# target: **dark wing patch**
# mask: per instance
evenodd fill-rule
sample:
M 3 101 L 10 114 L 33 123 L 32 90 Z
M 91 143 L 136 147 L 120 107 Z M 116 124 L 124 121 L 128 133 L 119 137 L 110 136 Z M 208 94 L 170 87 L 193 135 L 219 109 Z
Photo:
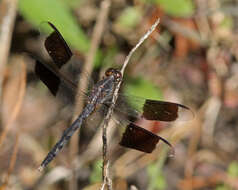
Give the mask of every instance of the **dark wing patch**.
M 125 133 L 124 131 L 123 136 L 119 144 L 122 146 L 129 148 L 130 148 L 141 151 L 147 153 L 151 153 L 156 147 L 156 146 L 160 139 L 161 140 L 165 143 L 172 148 L 172 152 L 174 152 L 173 146 L 166 140 L 163 138 L 151 132 L 132 123 L 130 123 L 126 128 Z
M 48 22 L 48 24 L 55 30 L 46 38 L 45 43 L 45 47 L 48 53 L 53 60 L 57 66 L 59 68 L 60 68 L 68 61 L 69 61 L 73 54 L 72 53 L 69 47 L 58 30 L 57 29 L 52 23 Z
M 56 66 L 51 64 L 45 64 L 45 63 L 38 60 L 36 60 L 35 68 L 35 72 L 37 76 L 47 87 L 54 96 L 57 96 L 61 98 L 66 103 L 73 103 L 74 101 L 75 96 L 77 87 L 77 85 L 75 84 L 70 80 L 62 74 L 60 72 Z
M 59 88 L 60 82 L 61 82 L 59 77 L 54 72 L 39 61 L 37 59 L 35 67 L 35 72 L 36 74 L 39 78 L 48 88 L 53 95 L 56 96 L 57 93 Z
M 186 117 L 193 117 L 193 114 L 189 108 L 183 105 L 170 102 L 168 102 L 152 100 L 147 99 L 143 107 L 143 114 L 142 116 L 146 119 L 150 120 L 169 121 L 173 121 L 177 119 L 179 116 L 180 120 L 184 116 L 186 120 Z
M 194 118 L 194 114 L 192 110 L 185 106 L 180 104 L 171 102 L 156 100 L 147 99 L 139 97 L 128 95 L 120 94 L 119 92 L 119 94 L 114 111 L 119 115 L 121 116 L 122 115 L 126 118 L 131 122 L 133 122 L 140 119 L 152 120 L 161 121 L 168 121 L 166 122 L 175 121 L 188 121 Z M 111 102 L 109 102 L 111 101 L 103 103 L 109 106 L 110 106 Z
M 150 153 L 155 149 L 156 145 L 159 141 L 160 140 L 159 136 L 156 135 L 132 123 L 130 123 L 127 127 L 119 144 L 122 146 L 129 148 L 135 149 L 143 152 Z

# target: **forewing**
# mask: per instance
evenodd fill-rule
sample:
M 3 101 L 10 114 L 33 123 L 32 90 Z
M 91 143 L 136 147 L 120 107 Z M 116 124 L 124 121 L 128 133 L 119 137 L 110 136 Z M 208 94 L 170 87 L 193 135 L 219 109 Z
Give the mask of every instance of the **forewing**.
M 61 98 L 66 103 L 71 103 L 71 105 L 74 101 L 75 96 L 76 92 L 77 86 L 58 71 L 57 68 L 54 67 L 54 65 L 46 64 L 45 63 L 38 60 L 36 60 L 35 68 L 35 72 L 38 77 L 47 87 L 53 95 Z
M 168 122 L 171 121 L 180 120 L 184 121 L 192 119 L 194 116 L 193 112 L 187 107 L 181 104 L 170 102 L 156 100 L 146 99 L 138 97 L 131 96 L 125 95 L 120 94 L 116 103 L 115 110 L 119 115 L 127 115 L 130 119 L 134 120 L 143 118 L 144 119 L 151 120 L 164 121 Z
M 36 74 L 39 78 L 48 88 L 53 95 L 56 96 L 57 93 L 59 88 L 60 83 L 60 79 L 58 75 L 46 66 L 41 62 L 38 60 L 36 60 L 35 68 L 35 72 Z
M 80 61 L 80 57 L 77 55 L 73 55 L 69 47 L 58 30 L 52 23 L 48 22 L 47 24 L 48 28 L 50 26 L 54 31 L 46 38 L 45 43 L 45 47 L 49 55 L 52 59 L 54 63 L 47 64 L 43 61 L 38 61 L 41 59 L 37 59 L 35 67 L 35 72 L 42 82 L 47 86 L 51 93 L 55 96 L 59 97 L 64 100 L 62 101 L 66 104 L 70 103 L 70 104 L 74 103 L 78 81 L 83 74 L 81 71 L 82 62 Z M 89 79 L 88 75 L 84 73 L 85 77 Z M 81 92 L 85 97 L 86 93 Z M 65 66 L 62 68 L 60 67 Z
M 52 23 L 48 22 L 48 24 L 52 27 L 54 31 L 46 38 L 45 43 L 45 47 L 48 53 L 58 68 L 61 68 L 64 64 L 68 62 L 72 56 L 73 55 L 69 47 L 60 33 L 57 29 Z
M 170 121 L 181 120 L 187 120 L 192 118 L 193 116 L 193 114 L 189 108 L 183 105 L 175 103 L 163 101 L 161 101 L 146 99 L 144 104 L 143 107 L 143 112 L 142 116 L 148 120 Z

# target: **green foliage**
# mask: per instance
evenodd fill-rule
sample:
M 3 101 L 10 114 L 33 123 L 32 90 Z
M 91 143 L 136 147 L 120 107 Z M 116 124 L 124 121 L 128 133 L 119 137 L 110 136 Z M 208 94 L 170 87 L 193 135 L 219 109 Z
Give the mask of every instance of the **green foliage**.
M 157 190 L 162 189 L 160 190 L 165 189 L 166 189 L 167 185 L 165 178 L 163 175 L 163 172 L 162 174 L 161 170 L 158 169 L 156 164 L 151 164 L 147 169 L 148 174 L 150 178 L 155 178 L 156 175 L 156 179 L 153 182 L 153 189 L 159 189 Z
M 76 20 L 71 13 L 68 4 L 60 0 L 20 0 L 19 3 L 19 9 L 22 16 L 27 20 L 37 27 L 43 22 L 45 21 L 49 21 L 53 23 L 57 26 L 58 29 L 69 43 L 71 45 L 78 50 L 82 52 L 86 52 L 89 48 L 89 40 L 77 23 Z
M 126 84 L 125 88 L 124 89 L 126 94 L 130 94 L 135 96 L 139 96 L 138 95 L 145 98 L 154 99 L 162 99 L 162 93 L 159 88 L 156 87 L 149 81 L 140 77 L 134 79 L 133 80 L 129 80 Z
M 216 187 L 216 190 L 233 190 L 229 187 L 224 185 L 220 185 Z
M 174 16 L 191 16 L 194 12 L 194 6 L 191 0 L 156 0 L 156 4 L 157 2 L 164 10 L 168 14 Z
M 220 26 L 224 28 L 231 29 L 233 26 L 233 21 L 231 17 L 227 16 L 226 17 L 225 16 L 223 20 L 220 25 Z
M 152 3 L 157 4 L 162 7 L 165 12 L 169 15 L 173 16 L 184 17 L 191 16 L 194 12 L 194 5 L 192 1 L 190 0 L 148 0 L 140 0 L 143 1 L 145 3 Z
M 76 7 L 80 5 L 82 1 L 83 2 L 85 0 L 62 0 L 69 5 L 71 7 Z
M 162 92 L 151 83 L 151 82 L 140 77 L 137 78 L 132 80 L 127 81 L 125 86 L 124 87 L 125 94 L 141 97 L 151 99 L 162 99 Z M 143 109 L 136 104 L 132 104 L 137 102 L 132 101 L 135 99 L 133 97 L 133 100 L 130 100 L 131 96 L 128 96 L 128 102 L 130 105 L 130 106 L 139 111 L 143 111 L 141 110 Z
M 161 152 L 160 156 L 156 162 L 151 164 L 147 167 L 147 171 L 149 178 L 149 182 L 148 189 L 151 190 L 163 190 L 167 188 L 167 183 L 162 171 L 162 167 L 163 167 L 167 156 L 168 148 L 163 148 L 163 150 Z
M 126 28 L 132 28 L 136 26 L 140 21 L 141 17 L 141 12 L 137 9 L 134 7 L 129 7 L 127 8 L 123 11 L 122 12 L 118 19 L 116 23 L 121 27 Z
M 232 177 L 238 177 L 238 162 L 236 161 L 232 161 L 234 162 L 231 162 L 228 168 L 228 172 L 227 170 L 228 174 L 229 175 Z
M 118 52 L 118 49 L 116 45 L 114 46 L 112 46 L 106 50 L 105 55 L 103 58 L 103 65 L 105 68 L 112 67 L 114 66 L 112 60 L 114 60 L 114 58 Z
M 93 183 L 100 182 L 102 177 L 101 174 L 102 176 L 102 160 L 98 160 L 94 162 L 92 171 L 89 179 L 91 184 Z
M 230 163 L 227 170 L 227 174 L 231 177 L 237 178 L 238 176 L 238 162 L 236 161 L 234 161 Z M 216 190 L 232 190 L 232 186 L 231 188 L 228 184 L 220 184 L 222 185 L 218 185 L 216 188 Z

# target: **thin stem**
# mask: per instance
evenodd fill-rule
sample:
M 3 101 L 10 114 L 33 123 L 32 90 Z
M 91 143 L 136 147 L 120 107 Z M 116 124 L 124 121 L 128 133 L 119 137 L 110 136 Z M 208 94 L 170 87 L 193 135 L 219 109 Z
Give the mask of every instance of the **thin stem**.
M 106 116 L 102 123 L 103 129 L 103 133 L 102 137 L 103 141 L 103 181 L 107 180 L 108 176 L 107 167 L 108 160 L 107 155 L 107 127 L 110 119 L 113 112 L 114 107 L 118 96 L 118 92 L 120 88 L 121 82 L 116 86 L 116 87 L 114 92 L 111 106 L 110 106 Z M 156 21 L 146 33 L 146 34 L 142 36 L 138 42 L 129 53 L 124 62 L 121 71 L 122 77 L 123 77 L 125 69 L 128 64 L 131 57 L 136 50 L 151 34 L 155 29 L 156 28 L 160 21 L 159 17 Z

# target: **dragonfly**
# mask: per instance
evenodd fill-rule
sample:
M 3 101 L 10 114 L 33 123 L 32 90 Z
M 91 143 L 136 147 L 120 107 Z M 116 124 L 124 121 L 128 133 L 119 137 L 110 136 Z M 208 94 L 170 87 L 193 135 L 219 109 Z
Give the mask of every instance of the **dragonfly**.
M 126 114 L 132 119 L 128 119 L 128 123 L 125 127 L 125 130 L 119 144 L 124 147 L 133 149 L 147 153 L 151 153 L 153 151 L 160 140 L 171 147 L 173 146 L 167 140 L 136 124 L 134 119 L 142 119 L 153 121 L 166 121 L 168 122 L 177 120 L 185 115 L 193 118 L 193 112 L 188 107 L 181 104 L 170 102 L 139 98 L 134 98 L 140 101 L 134 101 L 137 106 L 137 110 L 133 110 L 136 108 L 127 108 L 124 103 L 126 95 L 119 94 L 118 99 L 115 106 L 114 111 L 120 113 L 125 116 Z M 76 119 L 63 133 L 61 137 L 50 151 L 42 162 L 39 168 L 40 171 L 44 169 L 55 157 L 70 139 L 77 129 L 79 129 L 86 120 L 90 116 L 97 110 L 98 105 L 101 105 L 107 108 L 110 106 L 115 88 L 122 79 L 122 74 L 118 69 L 110 68 L 105 71 L 105 76 L 94 85 L 88 93 L 83 93 L 86 97 L 86 104 L 81 113 Z M 35 65 L 35 73 L 38 77 L 48 88 L 55 97 L 59 91 L 61 85 L 67 86 L 67 90 L 71 90 L 72 94 L 76 93 L 77 84 L 65 76 L 60 71 L 61 69 L 72 57 L 74 55 L 61 34 L 55 26 L 50 22 L 46 23 L 52 28 L 52 32 L 47 37 L 44 43 L 45 48 L 53 62 L 53 66 L 37 59 Z

